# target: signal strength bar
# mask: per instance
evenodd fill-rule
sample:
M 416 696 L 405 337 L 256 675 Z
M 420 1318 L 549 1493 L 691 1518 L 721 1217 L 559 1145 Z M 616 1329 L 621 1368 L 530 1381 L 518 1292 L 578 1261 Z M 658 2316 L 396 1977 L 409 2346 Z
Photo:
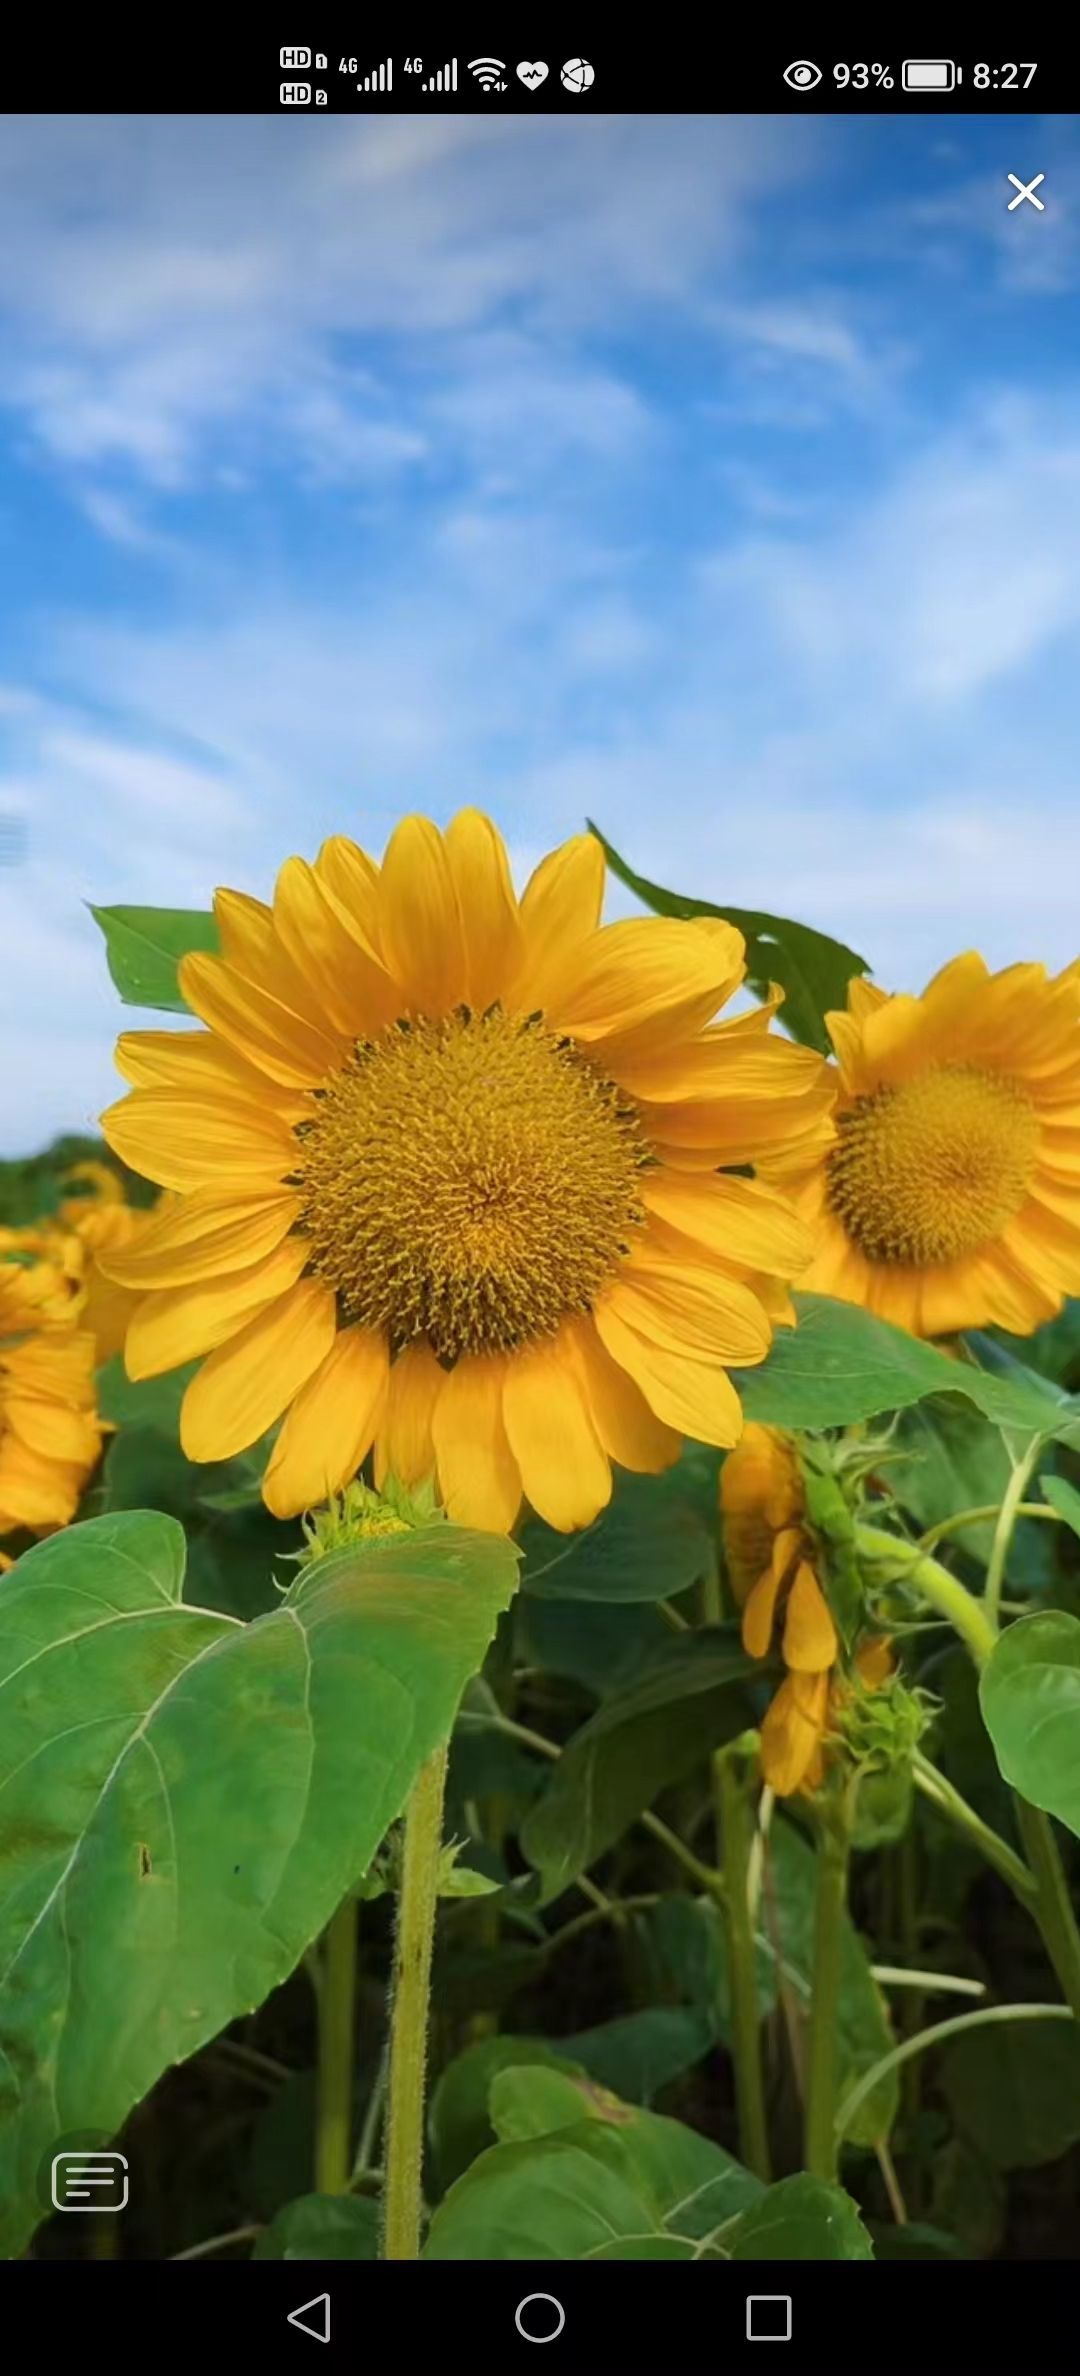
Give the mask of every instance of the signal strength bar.
M 458 89 L 458 62 L 456 58 L 449 61 L 420 86 L 423 93 L 453 92 Z
M 393 82 L 393 59 L 388 57 L 380 66 L 362 80 L 358 87 L 362 92 L 388 92 L 392 90 Z

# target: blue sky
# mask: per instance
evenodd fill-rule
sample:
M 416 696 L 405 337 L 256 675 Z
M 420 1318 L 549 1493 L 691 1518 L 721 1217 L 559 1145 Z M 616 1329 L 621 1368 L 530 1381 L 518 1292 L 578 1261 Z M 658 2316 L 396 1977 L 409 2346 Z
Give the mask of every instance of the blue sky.
M 1062 964 L 1080 949 L 1080 803 L 1075 796 L 1080 623 L 1080 141 L 1073 119 L 474 118 L 5 119 L 0 154 L 0 854 L 0 916 L 9 1024 L 0 1085 L 0 1152 L 21 1153 L 90 1120 L 115 1092 L 110 1046 L 122 1021 L 84 899 L 204 905 L 218 882 L 268 892 L 280 858 L 342 828 L 377 850 L 403 808 L 445 817 L 468 799 L 499 818 L 521 868 L 591 813 L 641 870 L 681 888 L 798 916 L 855 942 L 887 984 L 914 987 L 959 947 Z M 1008 171 L 1045 173 L 1046 213 L 1006 210 Z

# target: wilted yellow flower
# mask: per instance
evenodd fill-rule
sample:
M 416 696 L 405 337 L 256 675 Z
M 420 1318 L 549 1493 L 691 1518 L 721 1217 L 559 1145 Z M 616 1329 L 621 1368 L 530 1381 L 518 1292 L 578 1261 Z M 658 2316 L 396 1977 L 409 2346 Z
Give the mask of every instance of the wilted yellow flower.
M 1016 964 L 992 976 L 981 958 L 971 952 L 944 966 L 921 996 L 891 995 L 858 978 L 849 984 L 848 1011 L 827 1018 L 840 1069 L 836 1140 L 794 1185 L 799 1208 L 817 1233 L 817 1251 L 801 1285 L 857 1303 L 925 1337 L 993 1323 L 1023 1335 L 1058 1312 L 1065 1296 L 1080 1293 L 1080 960 L 1052 978 L 1041 964 Z
M 767 1010 L 712 1024 L 745 974 L 743 938 L 724 922 L 639 919 L 601 927 L 603 852 L 591 836 L 576 837 L 540 863 L 519 903 L 500 837 L 486 817 L 467 809 L 444 832 L 414 816 L 395 830 L 380 867 L 342 836 L 281 869 L 272 908 L 231 890 L 214 900 L 222 955 L 189 954 L 180 967 L 182 992 L 205 1030 L 124 1035 L 117 1058 L 133 1092 L 103 1118 L 109 1142 L 135 1168 L 179 1193 L 179 1204 L 103 1265 L 121 1285 L 147 1291 L 127 1334 L 128 1370 L 143 1377 L 208 1353 L 183 1402 L 182 1443 L 195 1460 L 230 1457 L 285 1417 L 263 1485 L 269 1507 L 286 1516 L 324 1500 L 353 1475 L 376 1438 L 376 1472 L 412 1485 L 433 1474 L 451 1519 L 501 1531 L 513 1526 L 523 1496 L 560 1530 L 589 1523 L 611 1494 L 611 1462 L 657 1471 L 674 1459 L 681 1433 L 724 1446 L 738 1437 L 742 1414 L 727 1368 L 761 1361 L 809 1240 L 781 1194 L 762 1181 L 720 1172 L 789 1154 L 819 1129 L 832 1099 L 824 1062 L 772 1034 Z
M 101 1431 L 94 1409 L 94 1339 L 87 1331 L 71 1326 L 67 1317 L 70 1300 L 62 1274 L 46 1258 L 0 1248 L 0 1537 L 24 1528 L 42 1534 L 69 1522 L 100 1451 Z
M 791 1440 L 778 1431 L 750 1422 L 720 1471 L 720 1491 L 728 1572 L 742 1615 L 742 1643 L 751 1657 L 766 1658 L 779 1626 L 781 1655 L 789 1672 L 774 1697 L 762 1725 L 762 1770 L 766 1780 L 779 1796 L 814 1786 L 821 1773 L 821 1743 L 828 1724 L 830 1676 L 839 1648 L 835 1625 L 814 1566 L 814 1545 L 805 1524 L 806 1505 L 798 1459 Z

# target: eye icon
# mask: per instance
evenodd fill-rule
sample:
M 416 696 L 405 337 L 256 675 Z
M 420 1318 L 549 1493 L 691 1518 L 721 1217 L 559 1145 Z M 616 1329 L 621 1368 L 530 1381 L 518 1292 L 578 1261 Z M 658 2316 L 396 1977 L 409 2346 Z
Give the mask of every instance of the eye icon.
M 804 60 L 793 62 L 784 70 L 783 79 L 793 89 L 804 92 L 816 88 L 823 78 L 821 69 L 813 63 Z

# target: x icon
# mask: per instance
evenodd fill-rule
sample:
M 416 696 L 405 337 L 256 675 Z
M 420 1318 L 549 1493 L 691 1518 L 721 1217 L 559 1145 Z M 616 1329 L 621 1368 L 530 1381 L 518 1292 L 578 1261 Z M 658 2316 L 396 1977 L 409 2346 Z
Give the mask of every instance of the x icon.
M 1026 185 L 1018 176 L 1010 172 L 1006 177 L 1018 194 L 1008 201 L 1007 210 L 1012 212 L 1027 199 L 1038 211 L 1045 211 L 1045 203 L 1033 194 L 1045 179 L 1045 173 L 1039 173 Z

